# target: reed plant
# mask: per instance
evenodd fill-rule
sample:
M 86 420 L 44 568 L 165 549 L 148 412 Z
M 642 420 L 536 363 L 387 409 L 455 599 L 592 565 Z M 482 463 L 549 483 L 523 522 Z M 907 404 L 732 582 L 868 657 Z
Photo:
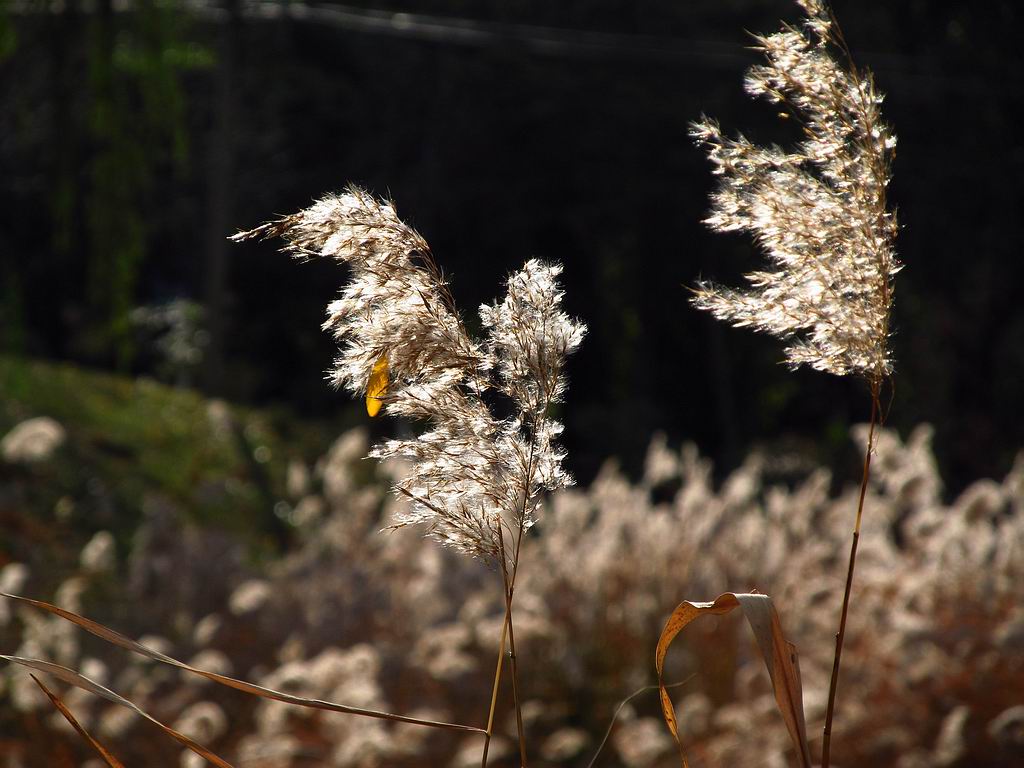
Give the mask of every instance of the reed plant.
M 562 399 L 566 386 L 563 370 L 565 358 L 578 347 L 587 329 L 561 311 L 560 266 L 531 260 L 508 279 L 505 298 L 479 308 L 486 337 L 481 341 L 469 337 L 445 281 L 422 237 L 398 218 L 393 206 L 351 186 L 344 195 L 325 197 L 309 209 L 236 236 L 235 240 L 276 236 L 285 238 L 287 249 L 298 257 L 330 256 L 349 265 L 352 274 L 339 299 L 330 305 L 325 326 L 344 345 L 329 378 L 365 400 L 371 417 L 381 411 L 426 422 L 427 428 L 413 438 L 384 441 L 369 454 L 378 459 L 400 458 L 409 462 L 409 473 L 393 486 L 411 505 L 394 526 L 422 526 L 429 537 L 495 567 L 501 573 L 505 610 L 481 763 L 486 766 L 506 643 L 509 650 L 521 765 L 527 765 L 513 615 L 513 605 L 524 535 L 536 522 L 544 493 L 568 486 L 573 480 L 562 468 L 564 453 L 555 442 L 563 427 L 550 414 L 551 406 Z M 498 416 L 484 397 L 491 394 L 504 401 L 511 416 Z
M 898 227 L 886 195 L 897 140 L 879 112 L 883 98 L 870 72 L 857 67 L 831 9 L 821 0 L 797 0 L 806 17 L 803 23 L 754 40 L 767 63 L 749 69 L 744 86 L 750 95 L 766 99 L 801 128 L 803 139 L 791 150 L 756 145 L 744 137 L 728 138 L 714 120 L 705 118 L 693 124 L 690 134 L 706 149 L 719 181 L 706 222 L 716 232 L 749 232 L 766 256 L 770 267 L 746 274 L 747 289 L 731 289 L 708 283 L 698 286 L 693 305 L 739 327 L 750 327 L 786 340 L 785 358 L 792 367 L 807 365 L 830 374 L 860 376 L 867 384 L 870 401 L 869 429 L 839 622 L 822 742 L 822 768 L 829 767 L 833 717 L 876 428 L 883 416 L 879 395 L 893 368 L 889 342 L 894 277 L 900 268 L 894 245 Z
M 422 236 L 398 218 L 393 205 L 352 186 L 342 194 L 326 196 L 305 210 L 233 236 L 234 241 L 281 236 L 286 250 L 300 258 L 331 257 L 349 266 L 350 276 L 338 299 L 329 305 L 325 324 L 342 346 L 328 379 L 364 399 L 370 417 L 385 413 L 426 423 L 422 431 L 409 438 L 385 440 L 368 454 L 380 460 L 405 460 L 408 470 L 394 485 L 394 492 L 408 503 L 391 528 L 415 526 L 444 545 L 479 560 L 500 573 L 504 616 L 485 728 L 298 696 L 186 663 L 60 606 L 3 592 L 2 596 L 72 623 L 122 649 L 245 693 L 281 703 L 482 736 L 481 765 L 487 764 L 506 649 L 510 668 L 521 766 L 527 765 L 513 610 L 524 536 L 537 521 L 545 494 L 570 486 L 572 479 L 562 468 L 564 453 L 557 441 L 563 427 L 550 413 L 565 393 L 564 361 L 583 339 L 587 328 L 561 311 L 560 266 L 532 259 L 507 279 L 505 297 L 479 309 L 485 338 L 475 340 L 467 332 L 445 280 Z M 132 711 L 149 720 L 196 755 L 224 768 L 230 765 L 186 733 L 170 727 L 89 676 L 46 659 L 23 656 L 1 656 L 8 662 L 50 675 Z M 33 678 L 69 723 L 113 767 L 121 764 L 79 723 L 57 695 Z
M 526 768 L 528 716 L 516 642 L 515 596 L 523 580 L 527 534 L 541 516 L 545 497 L 572 484 L 558 440 L 562 428 L 551 410 L 565 395 L 564 360 L 581 344 L 586 328 L 563 311 L 559 266 L 532 259 L 507 279 L 504 297 L 479 308 L 482 338 L 470 336 L 444 277 L 423 237 L 399 218 L 393 205 L 353 186 L 301 211 L 234 236 L 234 241 L 281 237 L 285 250 L 299 258 L 332 258 L 346 265 L 350 276 L 323 323 L 341 345 L 329 381 L 365 401 L 368 416 L 400 417 L 421 424 L 419 433 L 378 443 L 367 455 L 383 462 L 402 462 L 405 467 L 392 486 L 401 505 L 389 527 L 416 529 L 454 551 L 484 563 L 499 575 L 503 617 L 494 634 L 498 649 L 483 728 L 419 714 L 400 715 L 366 703 L 340 703 L 241 680 L 197 664 L 188 664 L 62 607 L 6 593 L 19 606 L 44 611 L 140 656 L 280 705 L 295 705 L 480 737 L 480 765 L 487 768 L 506 654 L 510 673 L 520 767 Z M 806 19 L 774 34 L 754 38 L 766 62 L 749 70 L 745 90 L 770 102 L 802 129 L 803 139 L 787 150 L 727 136 L 715 121 L 704 117 L 690 131 L 707 151 L 719 180 L 707 222 L 714 231 L 750 233 L 770 264 L 746 275 L 748 285 L 740 290 L 702 282 L 695 291 L 694 305 L 725 321 L 783 338 L 787 363 L 864 380 L 871 405 L 860 484 L 824 717 L 821 766 L 830 767 L 832 729 L 859 542 L 883 412 L 880 396 L 894 369 L 889 343 L 894 278 L 900 266 L 895 254 L 896 219 L 886 200 L 896 140 L 879 113 L 882 100 L 870 73 L 856 66 L 832 12 L 819 0 L 798 0 Z M 774 605 L 765 594 L 727 593 L 710 603 L 682 602 L 673 613 L 656 647 L 663 713 L 686 766 L 675 711 L 662 678 L 666 653 L 674 637 L 696 617 L 741 609 L 754 632 L 791 739 L 803 767 L 812 765 L 804 721 L 801 677 L 794 648 L 784 638 Z M 18 655 L 4 659 L 56 677 L 147 718 L 196 755 L 222 767 L 230 765 L 182 729 L 173 729 L 91 677 L 50 660 Z M 565 569 L 552 547 L 583 538 L 587 525 L 559 520 L 537 548 L 552 573 Z M 75 717 L 59 696 L 37 680 L 47 698 L 110 767 L 121 764 Z M 270 598 L 256 586 L 238 599 L 239 611 Z M 651 553 L 668 538 L 664 525 L 645 531 Z M 700 486 L 700 468 L 690 465 L 694 487 Z M 353 662 L 347 658 L 329 660 L 341 668 Z M 566 585 L 577 576 L 563 572 Z

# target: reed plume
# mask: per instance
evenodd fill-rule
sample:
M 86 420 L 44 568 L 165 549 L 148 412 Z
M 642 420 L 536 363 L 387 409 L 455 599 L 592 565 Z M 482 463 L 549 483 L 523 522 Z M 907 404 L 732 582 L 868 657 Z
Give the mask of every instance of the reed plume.
M 573 479 L 562 469 L 563 452 L 556 442 L 562 427 L 548 412 L 565 392 L 564 361 L 579 345 L 587 329 L 561 311 L 560 266 L 531 259 L 507 280 L 506 297 L 479 309 L 485 336 L 481 342 L 470 337 L 455 307 L 446 282 L 422 236 L 399 219 L 393 206 L 351 186 L 344 194 L 325 197 L 306 210 L 234 236 L 236 240 L 283 236 L 287 249 L 299 257 L 328 256 L 349 264 L 352 274 L 340 297 L 329 306 L 325 326 L 343 345 L 330 376 L 334 384 L 366 398 L 371 417 L 384 407 L 392 414 L 427 421 L 427 428 L 416 437 L 383 441 L 370 452 L 377 458 L 401 457 L 412 463 L 409 473 L 394 486 L 397 493 L 412 502 L 395 527 L 424 524 L 428 535 L 451 547 L 501 568 L 506 609 L 482 761 L 485 766 L 506 642 L 509 646 L 522 767 L 526 758 L 516 664 L 512 605 L 523 534 L 534 524 L 543 494 L 570 485 Z M 497 416 L 483 396 L 489 391 L 511 403 L 511 416 Z
M 797 0 L 807 17 L 801 27 L 784 26 L 778 33 L 754 38 L 767 63 L 749 69 L 745 83 L 747 92 L 779 106 L 802 127 L 804 138 L 793 151 L 756 145 L 742 136 L 728 139 L 715 121 L 705 118 L 691 126 L 691 134 L 706 150 L 720 179 L 706 223 L 717 232 L 748 231 L 768 257 L 770 268 L 746 274 L 749 289 L 731 289 L 701 283 L 694 299 L 694 305 L 738 326 L 747 326 L 785 339 L 785 357 L 792 367 L 805 365 L 838 375 L 855 374 L 867 379 L 871 395 L 870 426 L 835 650 L 822 743 L 822 767 L 829 767 L 832 724 L 841 658 L 876 427 L 880 417 L 879 392 L 893 365 L 888 342 L 894 277 L 900 267 L 895 255 L 896 218 L 885 200 L 897 140 L 879 113 L 882 99 L 871 74 L 856 67 L 833 14 L 821 0 Z
M 470 337 L 455 307 L 446 282 L 422 236 L 399 219 L 393 205 L 352 186 L 344 194 L 325 197 L 306 210 L 234 236 L 234 240 L 280 236 L 286 240 L 286 249 L 299 257 L 327 256 L 349 264 L 352 273 L 339 298 L 329 305 L 325 325 L 342 346 L 329 377 L 333 384 L 365 397 L 374 371 L 386 362 L 387 386 L 379 398 L 389 414 L 425 420 L 429 427 L 415 438 L 384 441 L 370 453 L 379 458 L 400 457 L 411 461 L 411 473 L 397 485 L 397 491 L 413 503 L 398 525 L 427 524 L 429 535 L 447 545 L 493 563 L 499 558 L 499 528 L 533 525 L 542 493 L 569 485 L 573 480 L 560 466 L 564 453 L 555 443 L 562 426 L 548 415 L 549 406 L 561 399 L 565 389 L 563 365 L 566 356 L 578 347 L 586 328 L 561 311 L 560 267 L 532 259 L 507 280 L 507 294 L 501 301 L 479 308 L 486 335 L 481 342 Z M 513 417 L 498 418 L 482 397 L 489 389 L 507 396 L 515 405 Z
M 830 10 L 820 0 L 800 0 L 807 17 L 801 28 L 786 26 L 778 33 L 754 38 L 768 63 L 750 68 L 745 83 L 747 92 L 781 107 L 802 126 L 804 138 L 793 151 L 756 145 L 742 136 L 727 138 L 716 121 L 704 118 L 691 126 L 691 135 L 705 148 L 720 179 L 706 223 L 716 232 L 749 231 L 769 259 L 771 267 L 745 275 L 750 287 L 744 290 L 701 283 L 693 304 L 737 326 L 747 326 L 786 339 L 786 361 L 839 375 L 854 373 L 876 381 L 892 373 L 892 362 L 888 344 L 893 278 L 900 266 L 895 255 L 896 217 L 887 207 L 886 197 L 896 139 L 880 115 L 881 96 L 871 75 L 855 68 Z M 837 49 L 846 61 L 834 56 Z

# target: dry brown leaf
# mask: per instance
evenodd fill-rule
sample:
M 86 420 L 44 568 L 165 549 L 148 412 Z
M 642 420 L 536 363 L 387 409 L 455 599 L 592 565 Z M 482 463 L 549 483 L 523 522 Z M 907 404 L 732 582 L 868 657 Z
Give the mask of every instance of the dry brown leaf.
M 677 745 L 684 768 L 689 768 L 679 735 L 673 704 L 664 684 L 663 675 L 664 660 L 670 644 L 679 632 L 695 619 L 706 614 L 719 615 L 728 613 L 737 607 L 741 608 L 755 636 L 757 644 L 770 676 L 777 704 L 785 722 L 802 768 L 812 768 L 802 701 L 802 689 L 796 647 L 785 639 L 777 613 L 769 596 L 755 593 L 723 593 L 714 602 L 698 602 L 684 601 L 678 605 L 666 623 L 659 640 L 656 652 L 656 663 L 663 717 Z
M 219 768 L 234 768 L 231 764 L 225 761 L 203 746 L 151 716 L 131 701 L 75 671 L 63 666 L 50 662 L 37 659 L 0 655 L 1 659 L 49 674 L 75 686 L 127 708 L 154 724 L 174 739 Z
M 84 740 L 88 742 L 103 758 L 109 768 L 124 768 L 123 764 L 88 732 L 77 720 L 64 703 L 39 680 L 33 673 L 29 675 L 50 700 L 53 705 L 66 719 Z
M 477 727 L 422 719 L 345 705 L 327 701 L 300 697 L 194 667 L 143 645 L 101 624 L 46 602 L 1 592 L 0 596 L 43 610 L 73 623 L 100 638 L 110 643 L 145 657 L 186 671 L 248 694 L 297 706 L 357 715 L 449 730 L 485 734 L 485 730 Z

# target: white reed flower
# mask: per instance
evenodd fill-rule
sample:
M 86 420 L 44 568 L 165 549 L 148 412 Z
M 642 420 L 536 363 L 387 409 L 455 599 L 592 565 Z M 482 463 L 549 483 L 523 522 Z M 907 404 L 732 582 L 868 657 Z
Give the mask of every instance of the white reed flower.
M 86 571 L 92 573 L 112 572 L 116 566 L 116 545 L 113 535 L 107 531 L 98 531 L 90 540 L 80 552 L 79 559 L 82 568 Z
M 692 126 L 691 135 L 706 148 L 720 180 L 707 222 L 714 231 L 749 231 L 772 262 L 772 270 L 748 273 L 749 290 L 734 290 L 701 283 L 694 304 L 737 326 L 747 326 L 787 339 L 786 358 L 793 367 L 804 364 L 839 375 L 857 373 L 877 381 L 892 372 L 888 343 L 893 277 L 900 268 L 893 249 L 897 228 L 895 215 L 887 210 L 886 192 L 896 140 L 878 111 L 883 97 L 875 88 L 871 74 L 856 69 L 829 9 L 819 0 L 798 0 L 808 17 L 801 29 L 786 25 L 780 33 L 755 38 L 768 63 L 748 70 L 746 90 L 786 109 L 801 125 L 805 137 L 794 152 L 755 145 L 743 137 L 726 138 L 716 121 L 705 118 Z M 834 56 L 837 48 L 847 63 L 841 65 Z
M 416 438 L 386 441 L 372 449 L 372 457 L 401 457 L 411 461 L 411 472 L 396 484 L 396 490 L 411 501 L 411 508 L 398 521 L 397 526 L 425 523 L 434 539 L 491 562 L 499 556 L 502 525 L 527 528 L 534 522 L 542 491 L 559 489 L 572 481 L 561 468 L 563 453 L 554 443 L 562 426 L 548 416 L 549 406 L 561 399 L 565 388 L 562 366 L 566 355 L 577 349 L 586 328 L 561 312 L 560 267 L 532 260 L 508 279 L 506 298 L 479 310 L 486 335 L 481 343 L 468 335 L 443 278 L 423 238 L 399 219 L 393 206 L 351 186 L 344 194 L 325 197 L 307 210 L 235 236 L 235 240 L 279 235 L 287 240 L 287 250 L 301 257 L 330 256 L 350 264 L 351 277 L 338 300 L 329 305 L 326 325 L 343 345 L 330 379 L 357 395 L 365 395 L 371 416 L 383 405 L 391 414 L 426 420 L 429 427 Z M 513 415 L 498 417 L 483 396 L 488 390 L 509 398 Z

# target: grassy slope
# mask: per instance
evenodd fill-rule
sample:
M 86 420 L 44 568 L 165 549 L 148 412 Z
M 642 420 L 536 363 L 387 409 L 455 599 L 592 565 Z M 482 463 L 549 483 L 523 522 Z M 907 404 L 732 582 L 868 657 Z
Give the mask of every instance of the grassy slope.
M 51 461 L 29 467 L 0 463 L 0 515 L 7 525 L 0 525 L 0 564 L 17 552 L 3 552 L 23 537 L 9 533 L 12 523 L 22 534 L 37 526 L 66 528 L 84 533 L 106 527 L 120 536 L 131 534 L 148 504 L 171 503 L 194 521 L 252 535 L 254 542 L 270 542 L 285 535 L 284 528 L 273 512 L 273 504 L 284 496 L 284 477 L 289 458 L 313 459 L 325 450 L 333 434 L 328 429 L 298 422 L 287 414 L 247 409 L 211 402 L 195 392 L 171 388 L 143 378 L 138 380 L 61 365 L 0 356 L 0 437 L 25 418 L 44 415 L 54 418 L 66 428 L 68 440 Z

